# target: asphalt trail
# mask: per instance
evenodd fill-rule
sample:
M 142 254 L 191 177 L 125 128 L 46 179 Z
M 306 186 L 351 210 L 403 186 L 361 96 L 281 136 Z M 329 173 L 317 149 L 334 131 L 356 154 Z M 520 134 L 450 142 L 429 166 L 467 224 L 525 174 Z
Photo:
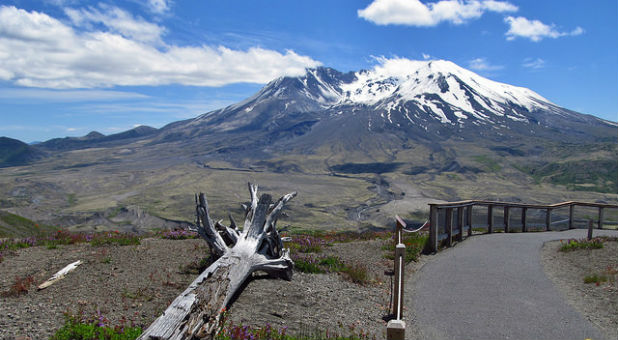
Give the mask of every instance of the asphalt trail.
M 503 233 L 474 236 L 451 248 L 434 255 L 408 282 L 405 297 L 408 310 L 403 319 L 412 321 L 415 326 L 405 332 L 408 339 L 575 339 L 603 339 L 600 331 L 566 302 L 563 296 L 544 273 L 541 262 L 541 248 L 543 243 L 551 240 L 586 237 L 587 230 L 571 230 L 566 232 Z M 594 235 L 611 235 L 618 236 L 618 232 L 595 230 Z

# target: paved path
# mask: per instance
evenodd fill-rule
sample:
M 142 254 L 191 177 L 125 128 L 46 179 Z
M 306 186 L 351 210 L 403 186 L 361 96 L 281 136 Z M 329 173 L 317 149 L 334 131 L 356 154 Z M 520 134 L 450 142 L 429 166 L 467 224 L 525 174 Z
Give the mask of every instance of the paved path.
M 571 230 L 563 232 L 496 234 L 474 236 L 457 245 L 434 256 L 417 272 L 407 286 L 409 293 L 405 295 L 406 303 L 410 311 L 404 316 L 404 320 L 413 320 L 421 335 L 407 331 L 408 339 L 581 339 L 602 339 L 601 332 L 568 304 L 557 289 L 543 271 L 540 252 L 543 243 L 551 240 L 571 238 L 585 238 L 586 230 Z M 595 236 L 601 234 L 618 235 L 617 232 L 595 230 Z

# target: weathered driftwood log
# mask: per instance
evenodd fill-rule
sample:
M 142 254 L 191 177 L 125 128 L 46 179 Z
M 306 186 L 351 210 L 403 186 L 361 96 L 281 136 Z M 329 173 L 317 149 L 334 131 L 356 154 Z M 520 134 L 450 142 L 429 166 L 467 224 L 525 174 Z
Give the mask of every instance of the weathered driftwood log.
M 62 279 L 66 276 L 66 274 L 78 267 L 83 262 L 80 260 L 77 261 L 72 263 L 66 266 L 62 269 L 56 273 L 50 278 L 49 279 L 38 286 L 38 290 L 41 290 L 46 288 L 50 286 L 56 282 Z
M 285 249 L 275 225 L 284 205 L 291 199 L 296 196 L 295 192 L 285 195 L 274 203 L 270 195 L 264 193 L 258 200 L 257 185 L 248 184 L 252 202 L 245 209 L 246 216 L 243 229 L 239 230 L 232 218 L 230 228 L 218 222 L 214 223 L 209 214 L 207 200 L 202 192 L 196 198 L 196 232 L 209 243 L 211 253 L 217 260 L 195 279 L 185 291 L 177 297 L 159 318 L 145 330 L 139 339 L 177 339 L 212 338 L 217 329 L 221 313 L 248 277 L 255 271 L 264 271 L 274 276 L 289 280 L 292 276 L 293 263 L 289 256 L 289 251 Z

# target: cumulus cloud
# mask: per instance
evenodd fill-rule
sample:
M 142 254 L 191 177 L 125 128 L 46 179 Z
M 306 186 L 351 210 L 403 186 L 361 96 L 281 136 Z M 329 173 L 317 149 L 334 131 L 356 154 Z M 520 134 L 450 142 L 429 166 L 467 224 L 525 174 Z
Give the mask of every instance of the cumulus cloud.
M 509 16 L 504 19 L 509 26 L 509 30 L 506 32 L 507 40 L 513 40 L 519 37 L 527 38 L 535 42 L 538 42 L 545 38 L 557 38 L 565 36 L 575 36 L 583 34 L 584 32 L 583 28 L 577 27 L 570 32 L 565 32 L 557 30 L 554 24 L 549 25 L 545 24 L 538 20 L 530 20 L 524 17 L 515 17 Z
M 379 25 L 387 25 L 392 24 L 399 25 L 422 26 L 435 26 L 442 22 L 449 22 L 455 24 L 461 24 L 473 19 L 478 19 L 486 12 L 496 12 L 500 13 L 517 11 L 518 7 L 508 2 L 503 1 L 485 0 L 471 0 L 467 1 L 457 0 L 443 0 L 425 4 L 418 0 L 375 0 L 365 8 L 357 11 L 358 16 L 364 19 Z
M 92 8 L 66 11 L 71 23 L 65 23 L 44 13 L 33 11 L 29 12 L 12 6 L 0 6 L 0 80 L 7 81 L 23 86 L 61 89 L 66 88 L 94 88 L 118 86 L 156 85 L 177 84 L 203 86 L 220 86 L 232 83 L 265 83 L 281 75 L 298 75 L 304 73 L 304 68 L 319 66 L 319 62 L 290 50 L 282 52 L 256 47 L 245 50 L 236 50 L 221 46 L 179 46 L 166 44 L 160 39 L 165 29 L 114 7 L 104 13 L 100 8 Z
M 522 66 L 526 68 L 536 69 L 540 69 L 544 67 L 545 67 L 546 61 L 540 58 L 532 59 L 534 58 L 527 58 L 523 60 Z
M 471 60 L 470 60 L 468 64 L 468 68 L 478 71 L 494 71 L 503 69 L 504 67 L 500 65 L 492 65 L 492 64 L 488 62 L 486 58 L 476 58 Z

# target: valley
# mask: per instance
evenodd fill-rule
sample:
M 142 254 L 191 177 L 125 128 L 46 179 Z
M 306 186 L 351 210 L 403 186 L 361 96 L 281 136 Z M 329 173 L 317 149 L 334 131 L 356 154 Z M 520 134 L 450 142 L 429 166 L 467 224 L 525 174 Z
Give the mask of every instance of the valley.
M 107 137 L 95 131 L 83 137 L 58 138 L 30 146 L 6 139 L 4 154 L 11 156 L 0 168 L 0 209 L 40 223 L 75 230 L 118 230 L 140 232 L 152 229 L 181 228 L 194 221 L 194 193 L 206 192 L 216 218 L 225 218 L 229 212 L 240 221 L 247 182 L 258 183 L 261 189 L 275 194 L 297 191 L 300 195 L 289 205 L 291 218 L 283 217 L 281 223 L 295 230 L 362 230 L 389 227 L 395 214 L 422 223 L 428 214 L 428 203 L 468 199 L 539 203 L 553 203 L 570 200 L 618 203 L 618 124 L 561 108 L 528 89 L 496 83 L 446 61 L 412 62 L 401 61 L 398 69 L 363 71 L 344 74 L 329 68 L 308 69 L 304 76 L 277 78 L 248 100 L 158 129 L 143 126 Z

